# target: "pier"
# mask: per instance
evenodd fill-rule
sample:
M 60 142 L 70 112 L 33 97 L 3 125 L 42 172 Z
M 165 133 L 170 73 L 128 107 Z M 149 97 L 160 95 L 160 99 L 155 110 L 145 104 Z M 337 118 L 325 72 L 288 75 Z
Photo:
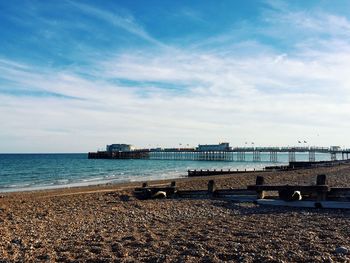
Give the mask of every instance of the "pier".
M 236 147 L 232 148 L 228 146 L 228 142 L 224 144 L 212 145 L 200 145 L 196 148 L 167 148 L 163 149 L 159 148 L 153 149 L 137 149 L 118 151 L 108 151 L 88 152 L 88 159 L 139 159 L 162 160 L 182 160 L 205 161 L 230 161 L 243 162 L 247 160 L 247 154 L 251 155 L 253 157 L 248 161 L 259 162 L 263 161 L 261 156 L 264 155 L 266 161 L 274 163 L 278 162 L 280 154 L 288 154 L 288 162 L 297 162 L 297 154 L 307 154 L 309 162 L 316 162 L 316 154 L 322 153 L 325 154 L 329 154 L 331 161 L 342 160 L 348 160 L 349 158 L 350 149 L 343 149 L 339 147 Z

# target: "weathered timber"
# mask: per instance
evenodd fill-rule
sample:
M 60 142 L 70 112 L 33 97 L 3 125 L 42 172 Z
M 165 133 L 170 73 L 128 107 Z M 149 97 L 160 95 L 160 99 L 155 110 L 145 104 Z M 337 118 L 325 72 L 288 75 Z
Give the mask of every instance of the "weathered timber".
M 268 172 L 265 170 L 257 170 L 253 169 L 255 170 L 246 170 L 242 171 L 238 170 L 232 171 L 234 170 L 188 170 L 188 177 L 203 176 L 223 175 L 230 174 L 240 174 L 244 173 L 261 172 Z
M 257 191 L 253 191 L 245 189 L 222 189 L 220 190 L 218 189 L 214 192 L 213 197 L 218 198 L 222 198 L 227 199 L 232 201 L 241 202 L 252 202 L 256 200 L 257 199 L 256 192 Z
M 176 194 L 176 196 L 184 198 L 199 198 L 204 197 L 206 198 L 210 196 L 207 190 L 178 190 Z
M 332 187 L 328 193 L 327 191 L 326 199 L 329 200 L 347 201 L 350 201 L 350 188 L 336 187 Z
M 256 202 L 261 205 L 280 206 L 292 207 L 311 208 L 315 208 L 316 206 L 315 201 L 286 201 L 278 199 L 258 199 Z
M 350 209 L 350 202 L 345 202 L 329 201 L 323 201 L 318 203 L 320 204 L 322 208 L 326 208 L 341 209 Z
M 290 190 L 296 191 L 311 192 L 320 191 L 324 191 L 326 192 L 330 190 L 330 187 L 327 185 L 319 185 L 321 186 L 315 185 L 268 185 L 248 185 L 247 188 L 248 190 L 265 191 L 279 191 L 287 189 Z
M 347 164 L 350 162 L 350 160 L 333 160 L 329 161 L 305 161 L 289 162 L 289 163 L 288 167 L 291 168 L 298 169 L 303 168 L 303 169 L 307 168 L 324 167 L 334 166 L 338 165 Z
M 326 175 L 324 174 L 319 174 L 318 176 L 317 174 L 316 185 L 319 186 L 325 186 L 326 184 Z M 318 201 L 322 201 L 326 200 L 327 195 L 327 191 L 319 190 L 317 190 L 317 199 Z
M 257 187 L 259 185 L 261 185 L 259 186 L 264 185 L 264 177 L 260 176 L 257 176 L 256 179 L 256 183 Z M 265 191 L 263 190 L 256 190 L 257 194 L 257 198 L 259 199 L 263 199 L 265 196 Z
M 216 190 L 215 181 L 213 180 L 209 180 L 208 183 L 208 194 L 213 195 L 215 190 Z
M 319 174 L 318 176 L 317 174 L 316 183 L 318 185 L 327 185 L 326 175 L 324 174 Z
M 143 183 L 142 187 L 136 188 L 134 192 L 136 197 L 140 199 L 145 199 L 154 198 L 158 195 L 156 193 L 162 192 L 167 198 L 177 197 L 184 198 L 220 198 L 240 202 L 249 202 L 258 200 L 258 204 L 282 205 L 300 207 L 313 207 L 320 208 L 324 207 L 335 208 L 350 208 L 350 188 L 340 187 L 330 187 L 326 185 L 327 181 L 326 175 L 317 175 L 316 185 L 265 185 L 264 178 L 263 176 L 257 176 L 255 185 L 248 185 L 246 189 L 217 189 L 214 180 L 208 180 L 208 188 L 205 190 L 177 190 L 175 181 L 171 182 L 170 186 L 164 184 L 149 186 L 148 183 Z M 268 199 L 264 200 L 266 191 L 278 191 L 280 199 L 275 199 L 275 197 L 268 197 L 274 199 Z M 296 193 L 295 192 L 302 196 L 302 201 L 288 198 Z
M 269 199 L 261 199 L 256 201 L 257 203 L 261 205 L 280 206 L 292 207 L 309 208 L 320 208 L 339 209 L 350 209 L 350 202 L 327 201 L 292 201 L 290 202 L 281 200 Z
M 323 201 L 327 199 L 327 194 L 331 188 L 326 184 L 326 175 L 322 174 L 317 176 L 316 185 L 264 185 L 263 177 L 259 176 L 256 180 L 256 185 L 250 185 L 246 188 L 250 190 L 255 190 L 257 193 L 258 199 L 264 199 L 264 191 L 278 191 L 279 197 L 285 201 L 292 201 L 296 199 L 307 198 L 311 198 L 316 197 L 318 201 Z
M 176 185 L 173 181 L 170 186 L 163 185 L 153 186 L 148 186 L 148 183 L 143 183 L 142 187 L 136 188 L 134 190 L 134 195 L 139 199 L 150 199 L 158 195 L 156 193 L 163 192 L 165 193 L 167 198 L 173 197 L 177 191 Z
M 245 189 L 218 189 L 214 192 L 216 196 L 227 195 L 256 195 L 256 191 L 249 190 Z

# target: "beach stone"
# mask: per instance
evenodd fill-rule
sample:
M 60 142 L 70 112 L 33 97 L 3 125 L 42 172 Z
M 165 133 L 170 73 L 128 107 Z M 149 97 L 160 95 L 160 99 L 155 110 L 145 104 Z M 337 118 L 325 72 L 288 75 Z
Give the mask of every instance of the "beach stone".
M 50 259 L 49 255 L 45 254 L 37 256 L 37 259 L 40 260 L 49 260 Z
M 90 249 L 91 252 L 95 254 L 100 254 L 102 250 L 99 246 L 92 246 Z
M 349 250 L 345 247 L 342 246 L 338 247 L 335 249 L 335 253 L 338 254 L 348 254 Z
M 131 198 L 127 195 L 120 195 L 119 197 L 121 201 L 129 201 L 130 199 Z
M 126 257 L 128 254 L 126 250 L 124 249 L 122 244 L 116 242 L 111 245 L 112 252 L 114 252 L 117 257 Z
M 41 248 L 42 246 L 42 242 L 38 240 L 34 242 L 33 247 L 36 248 Z
M 321 260 L 322 261 L 326 263 L 333 263 L 334 262 L 330 256 L 326 256 L 328 257 L 322 257 Z
M 22 240 L 20 239 L 15 238 L 11 240 L 12 243 L 18 245 L 22 245 Z

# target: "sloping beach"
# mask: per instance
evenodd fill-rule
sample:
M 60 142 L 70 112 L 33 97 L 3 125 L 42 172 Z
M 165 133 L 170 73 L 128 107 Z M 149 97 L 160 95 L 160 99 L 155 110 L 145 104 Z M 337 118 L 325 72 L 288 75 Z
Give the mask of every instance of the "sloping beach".
M 0 198 L 0 262 L 194 262 L 350 262 L 350 256 L 343 254 L 335 253 L 336 247 L 350 248 L 350 210 L 308 209 L 260 206 L 250 203 L 236 203 L 222 200 L 198 199 L 136 200 L 132 195 L 133 188 L 141 183 L 124 184 L 5 194 Z M 326 173 L 329 186 L 350 186 L 350 165 L 342 165 L 337 167 L 321 168 L 284 172 L 271 172 L 262 174 L 265 178 L 266 183 L 279 184 L 307 184 L 314 183 L 317 174 Z M 249 184 L 254 184 L 257 173 L 210 177 L 186 178 L 177 180 L 177 184 L 180 189 L 206 189 L 208 180 L 214 179 L 219 188 L 244 188 Z M 166 181 L 152 182 L 162 183 Z

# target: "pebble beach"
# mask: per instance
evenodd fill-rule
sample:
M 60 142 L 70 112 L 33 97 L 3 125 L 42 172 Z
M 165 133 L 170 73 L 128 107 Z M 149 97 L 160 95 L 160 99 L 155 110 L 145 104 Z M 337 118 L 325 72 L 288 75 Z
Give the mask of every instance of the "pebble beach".
M 0 200 L 0 262 L 350 262 L 350 227 L 350 211 L 337 209 L 314 209 L 260 206 L 253 203 L 235 203 L 231 201 L 214 199 L 186 199 L 140 200 L 135 199 L 132 194 L 134 187 L 142 185 L 140 183 L 133 183 L 95 186 L 54 190 L 10 193 L 2 194 Z M 179 189 L 206 189 L 208 180 L 214 179 L 218 188 L 245 188 L 250 184 L 254 184 L 257 175 L 263 175 L 267 184 L 313 184 L 317 174 L 326 174 L 330 186 L 350 187 L 350 165 L 341 165 L 336 167 L 320 168 L 284 172 L 252 173 L 206 177 L 184 178 L 176 180 Z M 170 181 L 154 181 L 149 184 L 167 183 Z

